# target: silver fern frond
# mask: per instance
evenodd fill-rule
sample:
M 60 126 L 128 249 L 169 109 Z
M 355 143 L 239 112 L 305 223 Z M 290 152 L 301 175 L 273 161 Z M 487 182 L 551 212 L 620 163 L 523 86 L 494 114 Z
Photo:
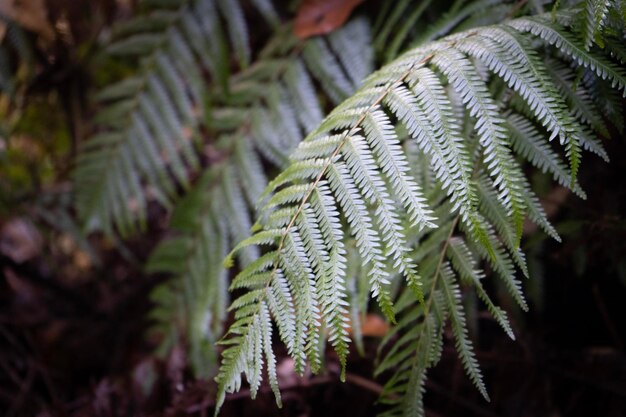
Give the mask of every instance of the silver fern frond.
M 345 249 L 348 233 L 353 236 L 371 295 L 402 337 L 381 364 L 383 370 L 397 368 L 382 397 L 394 404 L 389 413 L 423 415 L 422 394 L 426 371 L 439 360 L 442 328 L 450 320 L 460 357 L 469 376 L 486 398 L 487 394 L 468 336 L 457 280 L 470 282 L 500 325 L 513 337 L 505 313 L 492 302 L 480 283 L 483 275 L 476 265 L 477 258 L 489 263 L 522 309 L 528 309 L 515 268 L 527 275 L 525 258 L 519 247 L 525 217 L 530 217 L 558 239 L 530 188 L 520 162 L 526 160 L 551 173 L 556 180 L 582 194 L 576 179 L 582 148 L 597 149 L 584 125 L 599 117 L 590 105 L 585 113 L 572 110 L 572 101 L 564 98 L 544 61 L 548 55 L 570 66 L 589 70 L 626 96 L 624 67 L 599 50 L 585 48 L 580 36 L 571 30 L 574 20 L 572 12 L 557 12 L 555 21 L 548 15 L 516 19 L 500 25 L 472 29 L 411 50 L 367 78 L 360 90 L 333 110 L 293 153 L 290 166 L 269 185 L 256 234 L 239 245 L 229 258 L 245 247 L 261 243 L 268 251 L 264 262 L 246 266 L 234 282 L 249 292 L 234 301 L 235 321 L 221 343 L 225 346 L 218 381 L 218 410 L 227 393 L 240 389 L 243 373 L 251 384 L 257 384 L 264 364 L 255 352 L 271 350 L 271 339 L 254 337 L 261 327 L 269 328 L 274 320 L 300 373 L 307 359 L 315 372 L 319 365 L 322 322 L 329 328 L 331 343 L 345 365 L 346 345 L 336 340 L 346 336 L 346 320 L 336 320 L 337 309 L 349 298 L 345 283 Z M 281 322 L 285 313 L 271 309 L 277 285 L 293 314 L 290 325 Z M 413 172 L 432 171 L 436 190 L 428 194 Z M 560 161 L 550 142 L 557 137 L 570 168 Z M 506 94 L 496 95 L 489 87 L 494 79 L 505 85 Z M 402 143 L 405 136 L 415 144 L 412 157 Z M 396 297 L 398 277 L 404 277 L 406 289 Z M 507 107 L 522 102 L 520 115 Z M 408 161 L 421 161 L 424 167 L 409 167 Z M 455 117 L 461 113 L 463 124 Z

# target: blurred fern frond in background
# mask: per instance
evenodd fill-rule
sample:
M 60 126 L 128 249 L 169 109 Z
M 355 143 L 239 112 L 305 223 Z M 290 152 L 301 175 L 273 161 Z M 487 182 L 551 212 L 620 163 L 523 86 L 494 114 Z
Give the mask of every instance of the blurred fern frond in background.
M 148 201 L 155 200 L 169 209 L 181 190 L 190 187 L 191 177 L 200 167 L 201 128 L 211 103 L 211 94 L 226 93 L 231 43 L 241 67 L 248 66 L 250 59 L 248 28 L 239 1 L 203 1 L 145 2 L 146 13 L 113 28 L 114 41 L 106 48 L 109 55 L 137 60 L 140 68 L 137 73 L 105 88 L 97 94 L 97 100 L 106 105 L 96 118 L 99 128 L 97 133 L 84 144 L 79 156 L 75 172 L 78 213 L 88 230 L 116 231 L 126 234 L 145 227 Z M 256 1 L 256 5 L 271 24 L 276 24 L 276 15 L 266 1 Z M 213 84 L 218 92 L 210 91 Z
M 158 305 L 155 312 L 158 323 L 168 329 L 164 333 L 171 335 L 170 346 L 178 340 L 175 333 L 185 329 L 195 370 L 201 375 L 212 375 L 215 362 L 206 359 L 215 355 L 214 343 L 222 333 L 228 302 L 228 273 L 221 263 L 235 243 L 250 236 L 253 223 L 252 213 L 262 190 L 273 173 L 270 169 L 284 168 L 290 154 L 304 134 L 322 120 L 326 97 L 335 104 L 355 90 L 359 82 L 371 69 L 371 59 L 365 52 L 369 46 L 368 28 L 364 21 L 354 21 L 326 39 L 315 39 L 299 42 L 284 29 L 278 32 L 254 64 L 229 79 L 229 95 L 213 107 L 210 123 L 216 137 L 206 148 L 213 160 L 195 186 L 175 208 L 170 227 L 182 234 L 176 237 L 164 240 L 155 250 L 148 263 L 149 271 L 175 274 L 179 277 L 155 289 L 154 296 Z M 346 54 L 361 54 L 358 60 L 343 68 L 331 50 L 339 48 Z M 242 251 L 240 258 L 242 265 L 255 261 L 260 254 L 257 250 Z M 319 92 L 314 81 L 319 82 Z

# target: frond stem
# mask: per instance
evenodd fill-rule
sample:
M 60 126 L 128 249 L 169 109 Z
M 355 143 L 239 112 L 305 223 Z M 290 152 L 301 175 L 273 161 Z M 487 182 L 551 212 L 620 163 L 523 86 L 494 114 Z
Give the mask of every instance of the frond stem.
M 460 218 L 460 215 L 457 215 L 453 221 L 448 236 L 445 241 L 440 255 L 435 273 L 433 279 L 428 299 L 424 309 L 424 317 L 427 317 L 432 304 L 433 296 L 444 259 L 452 236 Z

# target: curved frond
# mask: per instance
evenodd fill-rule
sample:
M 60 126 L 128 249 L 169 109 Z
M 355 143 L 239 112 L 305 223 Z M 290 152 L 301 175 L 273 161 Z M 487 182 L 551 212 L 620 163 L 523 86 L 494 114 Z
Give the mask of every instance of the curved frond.
M 520 307 L 528 309 L 515 267 L 527 275 L 525 258 L 519 247 L 523 223 L 528 215 L 557 238 L 529 186 L 520 162 L 527 161 L 551 173 L 556 180 L 583 194 L 575 180 L 580 161 L 580 150 L 591 137 L 583 125 L 598 117 L 592 105 L 577 114 L 560 92 L 544 61 L 546 54 L 558 51 L 570 65 L 589 69 L 620 91 L 625 87 L 624 69 L 600 51 L 587 51 L 571 28 L 570 15 L 562 12 L 555 23 L 547 15 L 513 20 L 502 25 L 473 29 L 412 50 L 368 77 L 359 91 L 332 111 L 295 151 L 287 169 L 268 185 L 256 233 L 242 245 L 269 244 L 270 259 L 246 267 L 234 281 L 253 290 L 233 302 L 236 321 L 223 341 L 226 346 L 218 378 L 218 409 L 227 393 L 239 389 L 243 372 L 252 386 L 257 383 L 263 361 L 255 360 L 258 347 L 252 341 L 260 322 L 266 323 L 265 307 L 279 285 L 283 300 L 292 300 L 293 324 L 288 330 L 281 322 L 284 313 L 270 312 L 300 373 L 307 358 L 313 370 L 317 369 L 325 335 L 319 332 L 321 322 L 333 328 L 329 338 L 344 365 L 347 348 L 346 322 L 337 318 L 350 298 L 345 283 L 345 246 L 352 235 L 372 297 L 394 326 L 392 332 L 400 337 L 378 368 L 398 370 L 385 387 L 392 410 L 423 414 L 422 396 L 426 370 L 437 362 L 442 329 L 449 318 L 460 357 L 470 378 L 486 398 L 487 394 L 467 333 L 458 279 L 474 287 L 496 321 L 513 337 L 505 313 L 492 302 L 482 286 L 478 258 L 490 263 Z M 568 169 L 548 143 L 557 136 L 569 163 Z M 517 115 L 508 108 L 510 96 L 517 96 L 525 116 Z M 342 80 L 319 77 L 320 82 L 341 89 Z M 497 94 L 490 87 L 490 82 L 501 82 L 507 94 Z M 399 276 L 406 280 L 407 289 L 394 296 Z M 424 170 L 432 172 L 433 184 L 420 184 Z M 410 167 L 408 161 L 417 161 L 424 166 Z M 457 224 L 462 236 L 454 235 Z

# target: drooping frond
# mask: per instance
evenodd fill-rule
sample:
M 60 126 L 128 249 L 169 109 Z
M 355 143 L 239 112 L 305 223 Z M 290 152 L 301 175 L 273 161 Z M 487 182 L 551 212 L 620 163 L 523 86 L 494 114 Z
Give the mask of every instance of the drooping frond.
M 605 80 L 598 78 L 591 70 L 586 70 L 583 74 L 581 82 L 590 94 L 591 100 L 599 111 L 612 125 L 616 127 L 619 132 L 624 132 L 625 127 L 623 117 L 623 104 L 621 94 L 617 91 Z
M 366 21 L 356 19 L 328 37 L 311 39 L 300 45 L 286 30 L 279 30 L 261 53 L 261 58 L 228 80 L 230 96 L 222 98 L 212 110 L 208 124 L 217 137 L 208 146 L 213 161 L 196 184 L 176 206 L 172 216 L 171 226 L 177 235 L 163 240 L 151 255 L 148 271 L 171 274 L 174 278 L 155 289 L 154 330 L 171 337 L 165 337 L 160 349 L 167 352 L 172 344 L 185 340 L 189 346 L 191 362 L 198 376 L 214 375 L 216 350 L 212 343 L 221 335 L 228 299 L 226 291 L 228 274 L 221 261 L 236 243 L 250 237 L 256 204 L 274 169 L 284 167 L 290 153 L 297 145 L 300 138 L 322 120 L 326 96 L 324 86 L 318 87 L 314 80 L 321 82 L 331 75 L 327 68 L 340 65 L 332 53 L 326 56 L 327 61 L 316 62 L 316 68 L 311 68 L 303 55 L 309 45 L 328 47 L 336 43 L 343 46 L 344 52 L 354 54 L 370 47 Z M 345 301 L 335 289 L 346 285 L 342 276 L 345 251 L 341 246 L 343 238 L 336 212 L 319 209 L 324 205 L 307 207 L 301 225 L 301 243 L 315 254 L 311 267 L 317 269 L 331 258 L 337 262 L 334 269 L 325 271 L 326 280 L 321 291 L 327 295 L 327 304 L 320 306 L 328 320 L 327 328 L 335 328 L 346 321 Z M 297 328 L 290 318 L 294 300 L 285 281 L 277 280 L 272 287 L 273 295 L 267 304 L 268 312 L 280 317 L 279 335 L 285 338 Z M 372 70 L 370 57 L 336 74 L 346 82 L 347 94 L 355 91 L 362 77 Z M 266 255 L 260 256 L 257 247 L 247 247 L 239 253 L 240 264 L 263 266 L 271 258 Z M 337 250 L 327 253 L 323 249 L 326 243 L 310 224 L 319 224 L 337 245 Z M 293 213 L 289 210 L 277 210 L 269 217 L 277 223 L 288 221 Z M 339 348 L 347 352 L 346 334 L 332 333 L 331 337 Z M 328 199 L 329 190 L 321 188 L 314 198 L 322 202 Z M 232 283 L 232 289 L 238 289 L 246 280 L 241 276 Z M 360 33 L 358 40 L 351 39 L 355 33 Z M 175 329 L 184 329 L 184 334 L 177 334 Z M 177 256 L 166 256 L 173 249 Z M 264 335 L 271 339 L 271 328 Z M 263 276 L 248 277 L 257 280 Z
M 511 21 L 508 25 L 521 32 L 527 32 L 539 37 L 548 44 L 556 47 L 558 51 L 568 57 L 574 65 L 588 69 L 594 72 L 596 76 L 604 80 L 610 81 L 612 87 L 621 91 L 623 96 L 626 95 L 626 76 L 623 69 L 619 64 L 612 61 L 606 56 L 595 50 L 586 51 L 581 42 L 576 35 L 568 31 L 563 30 L 559 24 L 550 20 L 549 16 L 543 15 L 539 16 L 522 18 Z M 572 24 L 573 17 L 567 13 L 559 16 L 563 24 Z
M 381 364 L 382 369 L 399 369 L 387 385 L 388 399 L 398 414 L 423 415 L 421 399 L 426 370 L 437 362 L 442 328 L 450 320 L 460 357 L 471 380 L 487 396 L 467 332 L 457 279 L 473 286 L 497 322 L 512 336 L 505 313 L 492 302 L 482 286 L 477 258 L 489 262 L 519 306 L 528 309 L 515 267 L 527 275 L 525 258 L 519 247 L 523 222 L 529 216 L 556 237 L 529 185 L 520 161 L 526 160 L 551 173 L 558 180 L 582 194 L 576 180 L 581 153 L 590 136 L 586 132 L 590 116 L 575 112 L 559 90 L 543 59 L 549 54 L 572 66 L 590 70 L 620 91 L 625 87 L 624 67 L 602 52 L 585 49 L 579 36 L 572 29 L 572 13 L 559 12 L 554 23 L 549 15 L 517 19 L 501 25 L 473 29 L 415 48 L 368 77 L 359 91 L 336 108 L 294 151 L 290 165 L 267 187 L 256 234 L 238 245 L 229 258 L 249 247 L 268 248 L 263 262 L 251 264 L 236 277 L 237 286 L 249 291 L 233 302 L 235 320 L 223 342 L 225 348 L 218 380 L 218 408 L 227 393 L 241 388 L 243 372 L 254 388 L 265 364 L 255 352 L 271 348 L 254 335 L 275 321 L 299 372 L 307 359 L 315 371 L 321 353 L 321 324 L 328 328 L 330 341 L 344 364 L 347 340 L 345 320 L 337 320 L 336 311 L 347 299 L 344 250 L 347 238 L 353 236 L 371 296 L 391 322 L 401 338 Z M 277 305 L 275 288 L 279 288 L 281 301 L 291 309 L 293 319 L 283 322 L 285 313 L 267 307 Z M 548 143 L 556 137 L 569 163 L 568 169 Z M 513 95 L 520 104 L 520 116 L 507 107 Z M 495 94 L 490 85 L 493 80 L 504 86 L 507 94 Z M 407 287 L 393 303 L 400 276 Z M 421 181 L 421 172 L 431 171 L 432 179 Z M 409 167 L 409 161 L 419 161 L 421 167 Z M 277 376 L 268 368 L 270 382 Z M 402 140 L 411 142 L 413 147 L 403 146 Z
M 213 345 L 222 333 L 222 328 L 228 302 L 228 274 L 221 266 L 221 261 L 228 251 L 229 235 L 222 218 L 214 215 L 227 208 L 215 206 L 220 204 L 215 201 L 208 201 L 203 189 L 211 179 L 210 171 L 178 204 L 172 216 L 171 228 L 179 236 L 165 240 L 154 250 L 146 267 L 147 272 L 168 274 L 177 277 L 154 289 L 152 298 L 156 305 L 151 314 L 152 318 L 156 323 L 154 328 L 165 337 L 161 347 L 162 352 L 166 353 L 183 337 L 188 341 L 190 361 L 197 375 L 208 377 L 215 372 L 215 350 Z M 184 335 L 176 334 L 184 330 Z
M 604 43 L 601 34 L 606 23 L 607 16 L 611 7 L 616 7 L 619 1 L 607 0 L 586 0 L 585 2 L 584 9 L 580 12 L 583 23 L 583 41 L 586 49 L 589 50 L 593 43 L 597 43 L 600 47 L 604 47 Z
M 484 303 L 490 313 L 511 339 L 515 339 L 514 335 L 505 312 L 493 302 L 483 287 L 481 281 L 485 276 L 484 272 L 477 267 L 476 258 L 462 238 L 458 237 L 454 237 L 449 240 L 447 250 L 447 256 L 451 263 L 452 267 L 460 277 L 462 282 L 471 287 L 474 287 L 478 296 Z
M 249 65 L 250 58 L 246 24 L 239 1 L 213 0 L 186 1 L 178 0 L 164 4 L 114 29 L 115 40 L 107 48 L 109 55 L 140 61 L 140 69 L 136 74 L 106 87 L 97 95 L 103 109 L 96 117 L 99 131 L 86 142 L 79 156 L 75 172 L 78 214 L 89 230 L 118 231 L 125 234 L 145 224 L 148 201 L 154 200 L 167 207 L 171 207 L 180 187 L 187 188 L 190 184 L 190 173 L 201 167 L 198 146 L 201 138 L 200 126 L 205 116 L 209 82 L 225 87 L 229 69 L 227 36 L 223 33 L 225 25 L 241 66 Z M 209 72 L 212 81 L 207 81 L 202 72 Z
M 446 309 L 449 313 L 452 331 L 454 335 L 456 347 L 466 372 L 474 384 L 479 390 L 485 399 L 489 399 L 479 366 L 474 354 L 472 344 L 468 337 L 465 315 L 461 302 L 461 294 L 458 286 L 455 281 L 454 273 L 448 264 L 444 264 L 441 268 L 441 286 Z
M 568 186 L 570 182 L 569 174 L 567 168 L 561 157 L 551 148 L 550 144 L 545 142 L 543 135 L 532 123 L 531 121 L 518 114 L 512 114 L 507 117 L 507 126 L 512 142 L 513 149 L 520 154 L 534 166 L 544 172 L 550 173 L 555 181 L 564 186 Z M 582 199 L 586 196 L 584 192 L 576 182 L 572 188 Z

